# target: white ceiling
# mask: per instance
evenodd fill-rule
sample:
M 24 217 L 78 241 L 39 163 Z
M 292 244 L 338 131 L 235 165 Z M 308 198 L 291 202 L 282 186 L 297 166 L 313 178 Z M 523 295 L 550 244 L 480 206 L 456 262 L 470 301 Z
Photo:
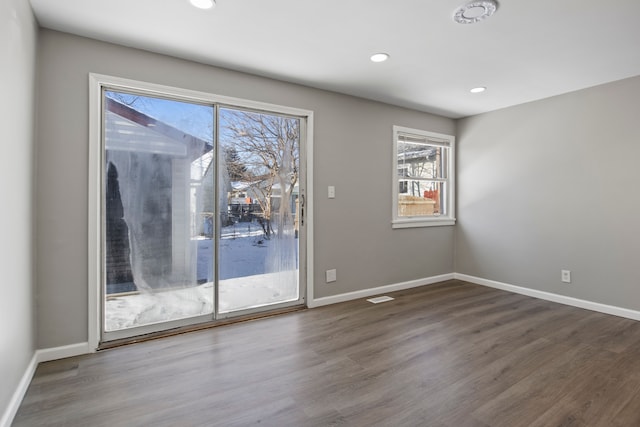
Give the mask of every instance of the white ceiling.
M 633 76 L 640 75 L 640 0 L 501 0 L 494 16 L 477 24 L 459 25 L 452 20 L 453 13 L 465 0 L 219 0 L 215 8 L 204 11 L 193 8 L 187 0 L 30 0 L 39 23 L 44 27 L 223 67 L 367 98 L 456 118 L 481 113 Z M 375 52 L 388 52 L 392 57 L 385 63 L 372 63 L 368 57 Z M 470 94 L 469 88 L 485 85 L 489 90 L 481 94 Z

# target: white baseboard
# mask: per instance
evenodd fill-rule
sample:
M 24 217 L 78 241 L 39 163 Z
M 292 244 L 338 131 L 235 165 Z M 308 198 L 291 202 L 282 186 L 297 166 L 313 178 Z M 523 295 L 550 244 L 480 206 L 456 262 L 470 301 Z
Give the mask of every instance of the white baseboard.
M 640 321 L 640 311 L 633 310 L 547 292 L 518 286 L 468 275 L 459 273 L 451 273 L 432 277 L 404 282 L 314 299 L 308 302 L 308 307 L 313 308 L 368 297 L 385 293 L 408 289 L 433 284 L 453 279 L 459 280 L 554 302 L 634 320 Z M 84 342 L 59 347 L 36 350 L 9 403 L 0 420 L 0 427 L 10 427 L 32 379 L 38 364 L 44 362 L 85 354 L 94 352 L 88 342 Z
M 0 419 L 0 427 L 10 427 L 15 417 L 32 379 L 38 364 L 35 352 L 24 373 L 5 410 Z
M 92 353 L 88 341 L 83 343 L 80 343 L 57 347 L 36 350 L 35 355 L 38 364 L 39 363 L 71 357 L 85 354 Z
M 10 427 L 21 404 L 30 384 L 39 363 L 70 357 L 90 353 L 92 352 L 88 343 L 80 343 L 70 345 L 52 348 L 35 350 L 30 362 L 25 371 L 11 399 L 0 420 L 0 427 Z
M 385 293 L 408 289 L 428 285 L 453 279 L 455 274 L 451 273 L 442 275 L 393 284 L 335 295 L 318 298 L 308 301 L 307 307 L 311 308 L 323 306 L 368 297 Z
M 518 286 L 477 277 L 458 273 L 454 273 L 454 278 L 460 280 L 476 284 L 503 290 L 524 295 L 567 305 L 635 320 L 640 321 L 640 311 L 633 310 L 590 301 L 533 289 Z

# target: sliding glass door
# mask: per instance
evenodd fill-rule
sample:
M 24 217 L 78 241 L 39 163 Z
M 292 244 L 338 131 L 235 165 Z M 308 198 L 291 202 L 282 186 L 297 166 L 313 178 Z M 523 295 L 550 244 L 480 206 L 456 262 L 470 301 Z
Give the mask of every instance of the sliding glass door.
M 102 90 L 102 194 L 100 202 L 101 220 L 101 343 L 167 329 L 304 303 L 299 256 L 304 252 L 304 182 L 301 158 L 301 142 L 306 123 L 304 117 L 196 100 L 105 86 Z
M 218 312 L 222 314 L 297 300 L 300 298 L 299 279 L 299 224 L 301 208 L 300 177 L 300 119 L 267 113 L 228 108 L 220 108 L 220 146 L 223 160 L 220 164 L 219 192 L 221 196 L 221 229 L 219 245 L 219 267 Z
M 210 318 L 214 311 L 213 272 L 214 268 L 213 245 L 213 193 L 215 176 L 213 139 L 214 125 L 214 106 L 129 93 L 105 90 L 103 100 L 104 136 L 104 305 L 104 334 L 120 337 L 147 331 L 144 326 L 193 318 Z

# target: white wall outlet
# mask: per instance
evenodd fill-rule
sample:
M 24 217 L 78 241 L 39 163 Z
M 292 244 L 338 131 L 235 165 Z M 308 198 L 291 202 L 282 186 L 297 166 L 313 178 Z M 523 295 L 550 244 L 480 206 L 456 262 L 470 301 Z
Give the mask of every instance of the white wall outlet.
M 569 283 L 571 283 L 571 271 L 569 270 L 561 270 L 561 278 L 562 282 Z
M 331 199 L 335 198 L 335 186 L 328 186 L 328 198 Z
M 326 283 L 335 282 L 337 279 L 337 275 L 336 269 L 329 269 L 331 270 L 326 270 Z

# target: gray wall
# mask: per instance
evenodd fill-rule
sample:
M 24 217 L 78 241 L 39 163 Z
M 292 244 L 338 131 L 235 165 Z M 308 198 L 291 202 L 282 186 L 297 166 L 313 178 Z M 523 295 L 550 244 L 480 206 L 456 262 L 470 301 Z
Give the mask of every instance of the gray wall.
M 315 114 L 314 156 L 315 226 L 314 262 L 315 266 L 315 297 L 321 297 L 453 272 L 453 227 L 391 230 L 391 179 L 392 125 L 396 124 L 450 134 L 454 133 L 455 123 L 449 119 L 333 93 L 257 77 L 43 29 L 39 38 L 38 125 L 37 157 L 39 163 L 37 187 L 38 215 L 37 273 L 38 277 L 38 347 L 47 348 L 87 341 L 87 284 L 88 72 L 94 72 L 213 93 L 313 110 Z M 324 284 L 324 270 L 337 267 L 338 282 Z M 326 199 L 327 185 L 336 185 L 337 198 L 332 200 Z
M 0 283 L 0 418 L 4 412 L 34 353 L 35 347 L 34 310 L 33 242 L 33 202 L 34 98 L 33 91 L 35 68 L 37 29 L 28 2 L 21 0 L 0 1 L 0 57 L 4 61 L 0 71 L 0 91 L 3 97 L 0 107 L 1 154 L 0 159 L 0 236 L 0 271 L 2 276 Z
M 613 83 L 465 119 L 458 122 L 458 223 L 456 228 L 455 263 L 456 272 L 511 284 L 636 310 L 640 310 L 640 271 L 638 267 L 640 252 L 640 125 L 640 76 Z M 563 284 L 560 280 L 560 269 L 572 270 L 572 284 Z

